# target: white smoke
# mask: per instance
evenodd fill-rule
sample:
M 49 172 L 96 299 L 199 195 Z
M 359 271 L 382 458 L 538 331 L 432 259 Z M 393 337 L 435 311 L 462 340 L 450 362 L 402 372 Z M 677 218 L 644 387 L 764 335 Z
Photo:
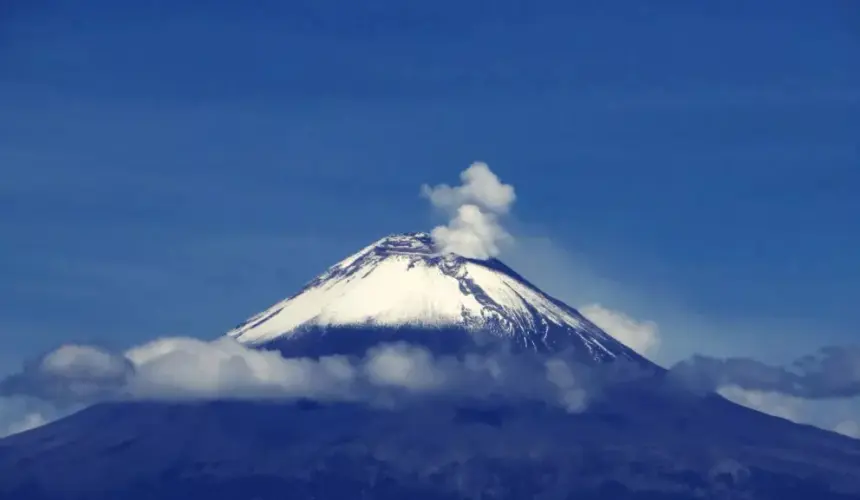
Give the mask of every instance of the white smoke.
M 484 162 L 475 162 L 460 174 L 461 185 L 453 187 L 443 184 L 433 187 L 425 184 L 421 188 L 421 194 L 425 197 L 437 208 L 445 211 L 449 218 L 448 224 L 434 228 L 431 233 L 434 240 L 443 252 L 454 253 L 470 258 L 485 259 L 499 255 L 501 243 L 511 240 L 511 235 L 499 224 L 499 217 L 508 213 L 516 197 L 513 186 L 501 183 L 499 179 Z

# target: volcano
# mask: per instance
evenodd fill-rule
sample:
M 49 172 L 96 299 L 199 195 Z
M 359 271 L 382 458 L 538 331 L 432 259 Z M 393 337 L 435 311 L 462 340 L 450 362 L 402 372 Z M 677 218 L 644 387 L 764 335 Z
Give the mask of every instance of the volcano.
M 380 343 L 416 343 L 434 355 L 456 358 L 475 353 L 499 352 L 530 359 L 564 356 L 600 377 L 621 367 L 635 367 L 637 376 L 603 386 L 583 411 L 572 412 L 537 400 L 478 399 L 416 400 L 394 407 L 376 407 L 362 403 L 300 400 L 116 401 L 98 404 L 51 424 L 0 440 L 0 498 L 41 500 L 184 499 L 196 495 L 209 499 L 547 499 L 860 499 L 860 441 L 739 407 L 715 394 L 691 393 L 673 383 L 667 372 L 610 336 L 572 308 L 548 295 L 496 259 L 478 260 L 439 251 L 426 232 L 387 236 L 328 269 L 295 294 L 253 316 L 225 334 L 250 348 L 273 351 L 292 357 L 355 356 Z

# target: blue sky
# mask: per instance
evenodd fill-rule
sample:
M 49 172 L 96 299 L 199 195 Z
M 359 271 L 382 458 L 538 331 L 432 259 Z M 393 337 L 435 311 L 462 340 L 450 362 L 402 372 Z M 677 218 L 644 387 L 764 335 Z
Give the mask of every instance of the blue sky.
M 422 183 L 452 182 L 474 160 L 486 161 L 502 180 L 516 187 L 518 198 L 510 223 L 524 243 L 502 259 L 575 307 L 593 301 L 660 325 L 665 363 L 699 352 L 715 355 L 747 355 L 778 363 L 827 345 L 857 342 L 860 288 L 860 152 L 860 7 L 854 2 L 710 3 L 576 2 L 372 2 L 297 1 L 293 2 L 210 2 L 206 9 L 165 2 L 13 2 L 0 17 L 0 226 L 0 365 L 12 369 L 23 360 L 65 341 L 91 341 L 123 348 L 161 335 L 217 336 L 246 317 L 294 291 L 324 268 L 386 233 L 428 229 L 438 222 L 418 191 Z

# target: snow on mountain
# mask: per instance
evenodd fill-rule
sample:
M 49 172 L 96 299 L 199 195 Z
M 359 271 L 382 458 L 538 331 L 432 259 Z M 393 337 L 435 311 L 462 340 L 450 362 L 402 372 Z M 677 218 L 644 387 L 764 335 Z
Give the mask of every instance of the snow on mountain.
M 522 347 L 538 350 L 559 350 L 570 347 L 585 349 L 593 360 L 608 360 L 621 356 L 639 360 L 638 355 L 593 324 L 575 310 L 541 291 L 496 259 L 480 260 L 466 258 L 456 254 L 439 252 L 428 233 L 409 233 L 385 237 L 343 260 L 309 283 L 296 294 L 251 317 L 227 334 L 243 343 L 257 345 L 288 341 L 312 330 L 327 330 L 349 328 L 409 328 L 429 331 L 456 328 L 472 335 L 487 334 L 512 341 Z

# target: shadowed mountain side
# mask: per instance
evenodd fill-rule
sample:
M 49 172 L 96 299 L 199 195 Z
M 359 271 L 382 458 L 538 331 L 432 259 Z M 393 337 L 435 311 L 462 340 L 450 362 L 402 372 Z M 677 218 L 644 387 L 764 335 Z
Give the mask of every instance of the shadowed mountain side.
M 211 499 L 244 498 L 348 498 L 359 492 L 366 498 L 446 499 L 451 498 L 606 498 L 679 499 L 683 498 L 838 499 L 860 498 L 860 441 L 750 411 L 714 396 L 669 398 L 659 392 L 620 386 L 582 414 L 571 414 L 536 403 L 410 404 L 396 410 L 373 409 L 362 405 L 276 402 L 120 403 L 98 405 L 53 424 L 0 441 L 0 498 L 26 498 L 35 500 L 88 499 L 179 499 L 196 492 Z

